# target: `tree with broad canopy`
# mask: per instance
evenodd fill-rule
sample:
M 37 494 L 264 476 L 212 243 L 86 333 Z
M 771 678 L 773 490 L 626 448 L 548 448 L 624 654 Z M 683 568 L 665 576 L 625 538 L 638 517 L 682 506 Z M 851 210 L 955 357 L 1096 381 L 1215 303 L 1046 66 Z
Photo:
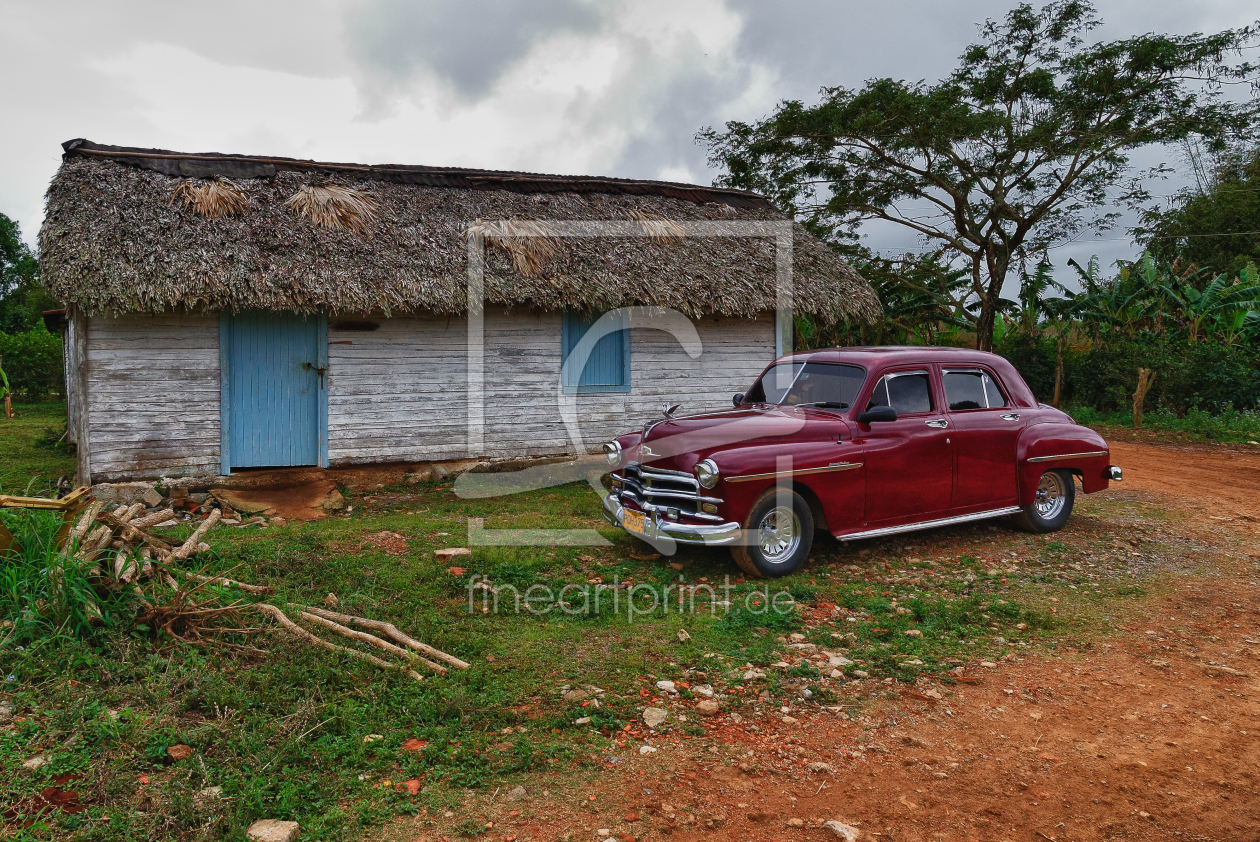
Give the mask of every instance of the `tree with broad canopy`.
M 1003 283 L 1013 265 L 1091 229 L 1107 229 L 1118 219 L 1116 201 L 1138 207 L 1150 199 L 1148 180 L 1168 171 L 1163 165 L 1139 174 L 1130 164 L 1131 153 L 1143 147 L 1195 139 L 1209 145 L 1236 142 L 1258 132 L 1257 65 L 1243 58 L 1260 43 L 1260 24 L 1210 35 L 1142 35 L 1114 41 L 1091 41 L 1086 37 L 1102 23 L 1087 0 L 1056 0 L 1038 10 L 1025 3 L 980 27 L 980 40 L 966 49 L 955 72 L 935 84 L 875 78 L 859 89 L 824 87 L 818 105 L 783 101 L 772 115 L 756 123 L 728 122 L 723 132 L 705 128 L 697 137 L 708 146 L 710 163 L 725 170 L 717 184 L 762 192 L 821 236 L 841 244 L 863 221 L 880 220 L 904 226 L 966 264 L 979 305 L 976 347 L 990 351 Z M 1238 85 L 1248 86 L 1244 97 L 1230 95 Z

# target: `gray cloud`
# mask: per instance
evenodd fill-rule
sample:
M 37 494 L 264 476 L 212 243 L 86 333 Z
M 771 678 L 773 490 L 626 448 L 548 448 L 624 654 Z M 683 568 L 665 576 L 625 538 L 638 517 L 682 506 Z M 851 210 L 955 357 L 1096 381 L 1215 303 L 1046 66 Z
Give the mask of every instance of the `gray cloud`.
M 506 71 L 529 54 L 535 45 L 546 38 L 564 32 L 591 33 L 599 28 L 602 17 L 595 5 L 579 0 L 532 0 L 529 4 L 512 0 L 467 0 L 458 4 L 441 0 L 371 0 L 354 8 L 346 18 L 350 52 L 359 63 L 399 82 L 422 70 L 429 70 L 468 99 L 486 94 Z

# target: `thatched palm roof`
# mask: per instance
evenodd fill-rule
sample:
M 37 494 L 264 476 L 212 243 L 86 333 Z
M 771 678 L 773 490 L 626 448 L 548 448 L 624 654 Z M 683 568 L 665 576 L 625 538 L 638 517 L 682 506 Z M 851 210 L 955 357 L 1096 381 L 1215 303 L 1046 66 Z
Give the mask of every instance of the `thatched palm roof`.
M 656 236 L 538 239 L 545 259 L 523 262 L 501 248 L 487 248 L 485 282 L 487 302 L 505 305 L 602 309 L 631 304 L 663 305 L 690 314 L 752 315 L 775 308 L 775 246 L 772 237 L 678 237 L 670 219 L 684 226 L 711 221 L 785 219 L 762 197 L 742 191 L 657 182 L 418 167 L 375 167 L 243 156 L 197 155 L 102 146 L 73 140 L 49 189 L 40 245 L 42 278 L 53 294 L 90 312 L 159 312 L 173 308 L 329 310 L 334 313 L 431 311 L 454 314 L 465 309 L 469 229 L 485 231 L 504 221 L 545 236 L 551 221 L 636 220 Z M 829 248 L 795 224 L 793 243 L 793 288 L 796 311 L 832 319 L 871 319 L 880 307 L 870 287 Z M 311 208 L 311 186 L 331 188 L 322 195 L 356 196 L 363 214 L 357 227 L 321 227 Z

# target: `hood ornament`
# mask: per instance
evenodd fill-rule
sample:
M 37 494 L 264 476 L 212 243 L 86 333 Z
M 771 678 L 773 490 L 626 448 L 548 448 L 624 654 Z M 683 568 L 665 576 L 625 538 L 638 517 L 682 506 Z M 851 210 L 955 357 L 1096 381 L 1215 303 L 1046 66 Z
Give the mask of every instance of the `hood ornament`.
M 681 404 L 675 404 L 671 405 L 667 405 L 664 409 L 664 416 L 666 420 L 671 420 L 674 418 L 674 414 L 681 408 Z

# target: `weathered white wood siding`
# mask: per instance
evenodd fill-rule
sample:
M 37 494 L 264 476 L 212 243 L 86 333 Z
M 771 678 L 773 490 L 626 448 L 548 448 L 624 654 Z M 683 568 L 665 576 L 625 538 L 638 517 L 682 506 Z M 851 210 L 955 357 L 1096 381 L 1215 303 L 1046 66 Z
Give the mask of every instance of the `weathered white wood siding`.
M 219 319 L 217 314 L 167 314 L 159 316 L 130 315 L 114 318 L 97 316 L 86 320 L 86 355 L 87 427 L 90 438 L 90 466 L 92 482 L 141 477 L 218 474 L 220 447 Z
M 561 358 L 561 314 L 519 310 L 488 312 L 485 319 L 485 408 L 484 451 L 469 451 L 466 397 L 467 369 L 467 322 L 461 317 L 404 317 L 374 320 L 381 326 L 376 331 L 338 330 L 335 317 L 329 329 L 329 459 L 331 464 L 383 461 L 421 461 L 477 457 L 538 456 L 571 453 L 576 449 L 562 421 L 558 392 Z M 693 361 L 671 334 L 656 329 L 634 329 L 631 339 L 631 392 L 574 395 L 584 445 L 589 449 L 658 415 L 664 403 L 682 403 L 684 413 L 728 407 L 733 393 L 744 390 L 774 355 L 774 326 L 770 314 L 755 320 L 710 317 L 694 322 L 702 344 L 702 354 Z
M 577 449 L 562 421 L 558 391 L 561 359 L 561 314 L 519 310 L 489 312 L 485 320 L 485 402 L 484 448 L 479 452 L 469 450 L 466 397 L 467 325 L 464 317 L 376 317 L 376 331 L 339 330 L 334 316 L 329 327 L 328 452 L 331 465 L 372 462 L 436 461 L 475 457 L 512 457 L 569 454 Z M 86 318 L 85 361 L 80 379 L 86 394 L 87 449 L 92 482 L 219 473 L 220 463 L 219 315 L 161 315 Z M 569 396 L 576 407 L 582 439 L 589 450 L 659 414 L 665 403 L 682 403 L 686 413 L 728 407 L 732 393 L 745 390 L 774 355 L 774 326 L 770 315 L 754 320 L 709 317 L 695 322 L 703 353 L 693 361 L 671 334 L 650 328 L 631 331 L 631 392 Z

